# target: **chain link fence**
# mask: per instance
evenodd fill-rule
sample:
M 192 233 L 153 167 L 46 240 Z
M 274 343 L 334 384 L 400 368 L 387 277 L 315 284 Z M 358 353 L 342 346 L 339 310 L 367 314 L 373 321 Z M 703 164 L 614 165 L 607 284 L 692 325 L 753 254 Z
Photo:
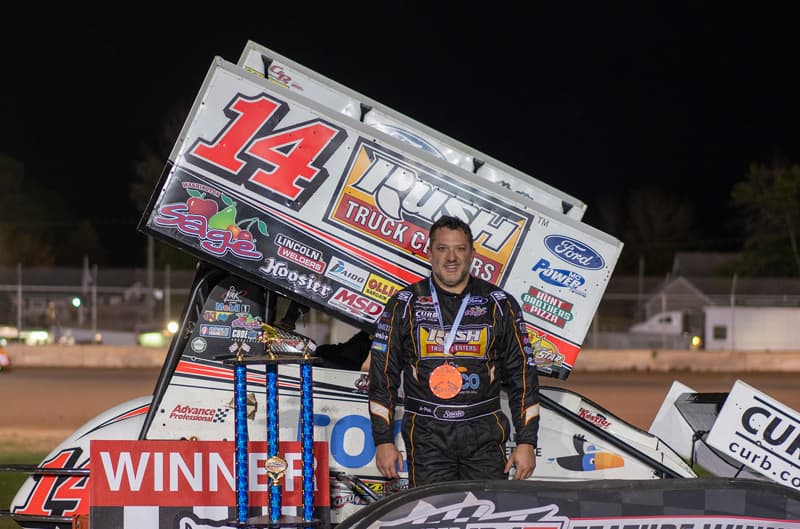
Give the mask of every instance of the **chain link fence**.
M 148 270 L 144 268 L 29 268 L 18 266 L 0 269 L 0 329 L 75 330 L 134 333 L 163 329 L 168 321 L 179 319 L 187 301 L 195 270 Z M 800 278 L 681 277 L 612 276 L 584 341 L 583 348 L 631 348 L 652 347 L 685 348 L 692 334 L 702 332 L 703 306 L 800 306 Z M 676 335 L 657 333 L 647 336 L 630 332 L 632 326 L 666 312 L 680 312 L 684 331 Z

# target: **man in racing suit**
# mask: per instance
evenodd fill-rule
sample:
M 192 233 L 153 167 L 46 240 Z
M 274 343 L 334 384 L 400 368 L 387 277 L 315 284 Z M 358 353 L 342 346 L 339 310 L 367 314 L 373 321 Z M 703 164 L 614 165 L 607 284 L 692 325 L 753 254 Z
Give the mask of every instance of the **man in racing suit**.
M 538 439 L 539 411 L 538 379 L 535 367 L 528 366 L 525 354 L 529 341 L 519 306 L 505 291 L 469 274 L 474 254 L 472 234 L 468 225 L 459 219 L 445 216 L 435 222 L 430 231 L 431 276 L 396 293 L 389 301 L 378 323 L 371 351 L 369 395 L 371 420 L 378 470 L 387 478 L 398 477 L 398 469 L 402 469 L 403 457 L 394 444 L 394 408 L 403 403 L 402 433 L 406 449 L 410 486 L 454 480 L 504 479 L 514 466 L 514 479 L 526 479 L 535 469 L 535 449 Z M 501 382 L 507 386 L 517 446 L 507 461 L 504 446 L 510 435 L 508 420 L 500 407 Z M 397 402 L 401 381 L 405 400 Z

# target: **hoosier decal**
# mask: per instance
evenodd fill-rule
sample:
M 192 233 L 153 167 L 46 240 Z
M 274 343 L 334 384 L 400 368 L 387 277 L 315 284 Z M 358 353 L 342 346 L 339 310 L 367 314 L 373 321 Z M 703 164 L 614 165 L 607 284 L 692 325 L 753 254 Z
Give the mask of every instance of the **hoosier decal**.
M 429 249 L 428 231 L 434 220 L 445 214 L 459 216 L 467 221 L 475 237 L 476 254 L 471 271 L 473 275 L 498 284 L 516 254 L 516 247 L 532 217 L 524 212 L 490 203 L 472 189 L 455 186 L 451 180 L 429 168 L 413 163 L 379 145 L 358 140 L 345 175 L 345 180 L 328 214 L 328 221 L 373 243 L 377 241 L 397 252 L 416 256 L 421 262 L 426 259 Z

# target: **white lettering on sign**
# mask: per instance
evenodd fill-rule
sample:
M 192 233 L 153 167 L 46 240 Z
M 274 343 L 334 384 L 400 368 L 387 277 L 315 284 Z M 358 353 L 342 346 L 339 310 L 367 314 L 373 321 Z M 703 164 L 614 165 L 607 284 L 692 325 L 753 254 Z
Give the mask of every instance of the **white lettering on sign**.
M 466 220 L 476 238 L 485 233 L 486 238 L 482 243 L 485 247 L 498 252 L 516 232 L 518 225 L 504 217 L 474 204 L 420 179 L 414 169 L 400 165 L 399 161 L 385 157 L 380 153 L 376 153 L 376 159 L 354 187 L 374 197 L 377 205 L 385 215 L 398 221 L 411 217 L 423 218 L 431 224 L 442 215 L 452 215 Z

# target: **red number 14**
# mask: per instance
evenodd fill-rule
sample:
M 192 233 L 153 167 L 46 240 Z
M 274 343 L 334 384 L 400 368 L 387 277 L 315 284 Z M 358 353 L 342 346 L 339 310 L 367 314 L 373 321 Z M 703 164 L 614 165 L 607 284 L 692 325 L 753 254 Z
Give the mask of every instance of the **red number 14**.
M 246 176 L 248 181 L 260 188 L 280 195 L 291 200 L 296 200 L 305 188 L 299 184 L 300 179 L 309 183 L 321 172 L 321 167 L 341 140 L 332 146 L 332 141 L 342 131 L 318 120 L 309 121 L 276 132 L 273 127 L 288 111 L 286 104 L 273 100 L 263 94 L 252 100 L 239 94 L 226 109 L 226 113 L 231 119 L 215 140 L 210 142 L 200 139 L 190 151 L 191 155 L 235 175 Z

